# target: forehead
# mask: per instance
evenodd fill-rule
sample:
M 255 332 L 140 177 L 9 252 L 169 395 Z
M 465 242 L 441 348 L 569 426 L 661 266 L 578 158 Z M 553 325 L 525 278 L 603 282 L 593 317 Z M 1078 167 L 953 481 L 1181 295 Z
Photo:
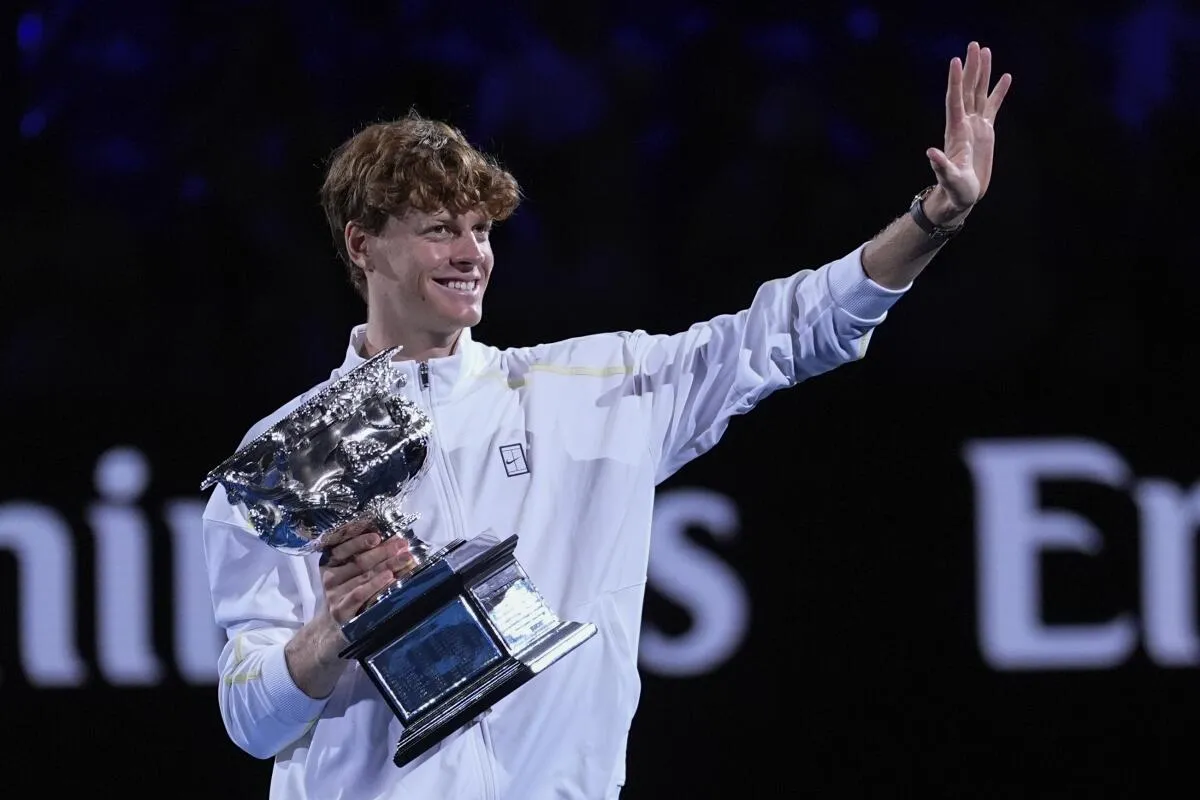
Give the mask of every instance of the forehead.
M 418 223 L 432 221 L 454 221 L 470 225 L 489 220 L 488 214 L 481 208 L 471 209 L 461 214 L 457 214 L 445 209 L 433 211 L 425 211 L 418 209 L 410 208 L 401 219 L 402 222 Z

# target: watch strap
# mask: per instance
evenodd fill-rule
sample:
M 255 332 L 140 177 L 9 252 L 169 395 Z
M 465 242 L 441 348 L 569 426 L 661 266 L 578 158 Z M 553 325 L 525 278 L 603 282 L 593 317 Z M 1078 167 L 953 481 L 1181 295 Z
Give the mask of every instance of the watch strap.
M 923 201 L 937 186 L 933 185 L 924 189 L 915 196 L 910 205 L 909 214 L 919 227 L 932 239 L 939 241 L 946 241 L 957 235 L 963 227 L 964 223 L 949 227 L 938 226 L 931 221 L 923 210 Z

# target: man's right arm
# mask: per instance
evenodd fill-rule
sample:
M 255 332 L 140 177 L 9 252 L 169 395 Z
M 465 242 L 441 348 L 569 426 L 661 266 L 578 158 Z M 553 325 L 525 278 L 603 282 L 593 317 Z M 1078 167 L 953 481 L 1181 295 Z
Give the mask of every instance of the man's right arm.
M 393 581 L 409 560 L 403 539 L 398 537 L 381 544 L 377 532 L 364 526 L 348 527 L 339 534 L 314 576 L 313 559 L 283 554 L 260 542 L 239 513 L 226 502 L 223 490 L 217 487 L 205 513 L 203 535 L 216 621 L 227 631 L 228 640 L 219 661 L 218 701 L 227 732 L 239 747 L 257 758 L 270 758 L 304 734 L 320 714 L 348 662 L 339 656 L 346 643 L 340 628 L 373 596 Z
M 304 625 L 285 646 L 285 659 L 294 682 L 307 695 L 314 698 L 328 697 L 347 664 L 338 654 L 348 644 L 340 628 L 354 617 L 369 599 L 392 583 L 407 563 L 406 543 L 401 536 L 382 543 L 378 531 L 362 525 L 348 526 L 336 536 L 331 536 L 328 551 L 321 561 L 320 572 L 325 602 L 314 618 Z
M 279 553 L 258 540 L 248 526 L 242 527 L 225 503 L 223 491 L 217 487 L 203 522 L 203 540 L 216 621 L 226 632 L 228 638 L 219 659 L 218 701 L 222 718 L 230 738 L 243 750 L 258 758 L 270 758 L 302 735 L 323 710 L 326 700 L 308 695 L 292 677 L 285 651 L 289 643 L 317 613 L 321 600 L 314 588 L 306 559 Z

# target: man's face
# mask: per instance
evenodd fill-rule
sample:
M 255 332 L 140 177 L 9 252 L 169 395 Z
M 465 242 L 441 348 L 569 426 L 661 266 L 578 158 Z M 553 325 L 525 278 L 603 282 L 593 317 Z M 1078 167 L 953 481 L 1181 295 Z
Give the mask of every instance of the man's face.
M 386 314 L 411 335 L 455 336 L 463 328 L 478 324 L 482 314 L 482 300 L 494 263 L 489 237 L 492 221 L 476 210 L 457 216 L 447 212 L 429 213 L 411 210 L 401 218 L 390 217 L 378 236 L 363 235 L 362 250 L 372 312 Z

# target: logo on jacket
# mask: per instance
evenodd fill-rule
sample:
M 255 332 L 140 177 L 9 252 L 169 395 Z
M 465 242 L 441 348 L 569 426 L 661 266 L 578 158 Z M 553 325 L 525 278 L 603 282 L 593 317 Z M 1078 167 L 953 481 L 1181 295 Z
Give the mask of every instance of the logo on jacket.
M 522 444 L 518 443 L 499 447 L 507 476 L 512 477 L 528 474 L 529 470 L 524 449 Z

